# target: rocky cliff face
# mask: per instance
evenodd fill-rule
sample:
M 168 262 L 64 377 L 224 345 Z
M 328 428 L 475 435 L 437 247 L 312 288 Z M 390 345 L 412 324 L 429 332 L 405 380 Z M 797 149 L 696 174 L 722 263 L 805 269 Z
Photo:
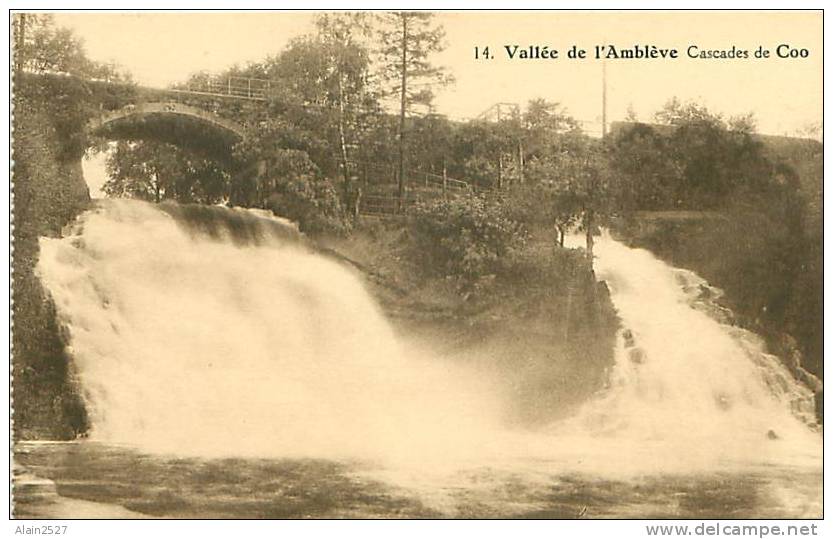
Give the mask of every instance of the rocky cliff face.
M 87 206 L 90 198 L 81 167 L 81 155 L 67 155 L 49 103 L 35 95 L 27 95 L 22 88 L 14 97 L 13 140 L 13 287 L 13 368 L 14 434 L 17 439 L 37 438 L 54 439 L 73 438 L 86 427 L 86 414 L 71 378 L 71 369 L 64 348 L 52 303 L 45 294 L 33 271 L 38 257 L 38 237 L 59 235 L 62 228 Z

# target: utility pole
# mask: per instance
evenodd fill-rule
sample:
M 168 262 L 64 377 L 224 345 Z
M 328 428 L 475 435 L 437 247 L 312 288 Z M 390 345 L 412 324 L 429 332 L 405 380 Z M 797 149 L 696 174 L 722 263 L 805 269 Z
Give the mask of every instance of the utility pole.
M 606 63 L 604 60 L 602 63 L 602 139 L 606 138 L 607 132 L 607 95 L 606 72 Z

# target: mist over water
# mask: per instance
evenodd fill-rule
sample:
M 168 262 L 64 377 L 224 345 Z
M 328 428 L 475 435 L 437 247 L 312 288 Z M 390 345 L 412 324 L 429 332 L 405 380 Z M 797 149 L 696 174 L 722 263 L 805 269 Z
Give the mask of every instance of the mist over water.
M 606 235 L 597 241 L 595 267 L 597 278 L 606 281 L 622 325 L 609 387 L 599 399 L 589 402 L 570 424 L 571 429 L 612 441 L 622 452 L 622 465 L 657 471 L 698 469 L 768 463 L 797 463 L 820 466 L 821 436 L 808 426 L 815 423 L 813 392 L 796 381 L 776 356 L 766 353 L 762 339 L 752 333 L 717 320 L 728 313 L 714 302 L 723 293 L 690 271 L 674 268 L 657 259 L 647 250 L 630 248 Z M 634 465 L 629 456 L 644 456 L 647 460 Z
M 149 204 L 126 201 L 107 201 L 82 217 L 72 234 L 61 240 L 42 239 L 41 273 L 71 333 L 71 350 L 91 413 L 93 439 L 136 446 L 149 450 L 208 456 L 407 457 L 412 453 L 422 456 L 472 442 L 490 415 L 487 403 L 471 392 L 476 381 L 446 365 L 431 363 L 404 350 L 355 275 L 338 264 L 303 248 L 290 226 L 241 210 L 170 207 L 161 210 Z M 445 440 L 445 447 L 436 447 L 436 440 Z
M 252 212 L 219 208 L 160 207 L 135 201 L 102 201 L 60 239 L 42 239 L 38 272 L 53 297 L 70 337 L 69 347 L 92 419 L 91 439 L 155 452 L 205 457 L 316 457 L 377 463 L 379 476 L 420 489 L 473 480 L 470 471 L 481 469 L 522 475 L 527 483 L 546 482 L 555 474 L 570 473 L 619 478 L 779 465 L 821 469 L 821 436 L 806 425 L 812 415 L 812 394 L 793 380 L 777 359 L 764 353 L 759 338 L 715 320 L 705 291 L 717 292 L 694 274 L 670 267 L 645 251 L 627 247 L 605 236 L 597 243 L 596 275 L 607 282 L 623 325 L 608 388 L 586 403 L 573 418 L 532 430 L 505 423 L 501 400 L 494 395 L 502 382 L 463 364 L 418 351 L 400 341 L 356 275 L 345 267 L 306 248 L 291 226 Z

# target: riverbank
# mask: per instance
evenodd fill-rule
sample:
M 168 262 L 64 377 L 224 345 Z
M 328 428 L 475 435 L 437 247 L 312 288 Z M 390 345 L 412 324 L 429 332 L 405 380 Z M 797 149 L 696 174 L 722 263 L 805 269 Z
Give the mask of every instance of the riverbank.
M 23 466 L 13 459 L 13 516 L 17 519 L 102 519 L 123 518 L 130 519 L 149 518 L 141 513 L 129 510 L 117 504 L 96 502 L 81 499 L 62 496 L 58 493 L 58 487 L 55 481 L 35 474 L 30 468 Z M 17 453 L 31 451 L 32 443 L 26 449 L 16 448 Z

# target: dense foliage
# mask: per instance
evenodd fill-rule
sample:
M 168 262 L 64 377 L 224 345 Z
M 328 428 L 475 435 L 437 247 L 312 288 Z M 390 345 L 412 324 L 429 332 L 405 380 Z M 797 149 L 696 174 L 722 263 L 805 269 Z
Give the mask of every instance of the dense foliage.
M 472 196 L 443 200 L 417 206 L 409 229 L 412 240 L 412 258 L 419 262 L 418 266 L 426 275 L 448 277 L 458 280 L 462 288 L 474 286 L 480 279 L 502 273 L 513 263 L 514 256 L 524 248 L 527 232 L 521 223 L 512 219 L 507 215 L 505 206 L 481 197 Z
M 211 160 L 197 158 L 172 145 L 151 141 L 131 142 L 119 141 L 109 149 L 107 160 L 108 179 L 102 188 L 109 197 L 130 197 L 155 202 L 166 200 L 174 200 L 185 203 L 195 202 L 209 204 L 214 204 L 222 201 L 228 188 L 229 180 L 228 173 Z
M 264 198 L 257 206 L 272 210 L 276 214 L 297 222 L 302 232 L 315 233 L 343 233 L 348 229 L 349 223 L 344 217 L 345 213 L 335 187 L 331 181 L 321 175 L 319 170 L 304 152 L 288 150 L 279 153 L 275 153 L 265 166 L 265 172 L 258 176 L 256 189 Z
M 650 232 L 637 234 L 638 241 L 680 265 L 690 267 L 727 291 L 727 299 L 746 324 L 767 337 L 775 349 L 783 352 L 785 334 L 796 338 L 810 370 L 821 376 L 822 262 L 819 212 L 821 175 L 813 166 L 812 150 L 822 148 L 815 142 L 758 136 L 754 134 L 750 116 L 726 120 L 698 105 L 672 100 L 657 116 L 660 125 L 632 124 L 613 134 L 609 161 L 621 185 L 617 199 L 620 210 L 714 210 L 716 217 L 703 222 L 666 222 L 650 228 Z
M 82 155 L 91 142 L 86 137 L 85 126 L 91 117 L 103 110 L 115 110 L 129 103 L 136 90 L 129 75 L 120 71 L 114 66 L 93 61 L 87 58 L 82 41 L 70 30 L 56 26 L 52 14 L 15 14 L 15 65 L 14 82 L 16 95 L 25 99 L 31 99 L 46 107 L 61 146 L 58 158 L 69 160 Z
M 766 157 L 763 143 L 754 133 L 754 120 L 748 116 L 726 120 L 720 115 L 712 113 L 702 106 L 672 99 L 656 115 L 657 124 L 652 125 L 636 123 L 628 124 L 614 132 L 610 142 L 610 162 L 620 184 L 619 204 L 622 208 L 645 210 L 693 209 L 699 210 L 723 208 L 734 199 L 754 198 L 778 185 L 777 174 L 788 172 Z

